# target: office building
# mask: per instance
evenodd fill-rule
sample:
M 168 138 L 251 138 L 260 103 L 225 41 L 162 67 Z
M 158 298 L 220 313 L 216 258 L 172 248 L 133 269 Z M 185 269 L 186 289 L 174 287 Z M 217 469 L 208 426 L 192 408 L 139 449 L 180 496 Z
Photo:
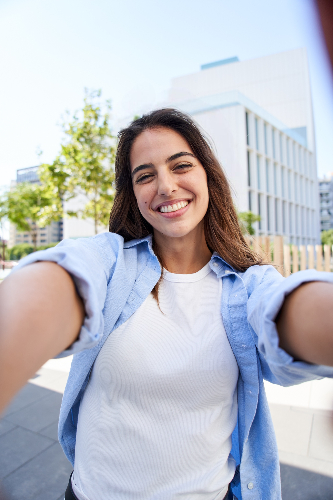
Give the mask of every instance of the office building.
M 320 214 L 320 227 L 321 231 L 333 229 L 333 174 L 331 174 L 329 178 L 319 179 L 319 192 Z
M 235 57 L 202 66 L 199 72 L 174 79 L 170 88 L 168 104 L 190 114 L 208 135 L 233 189 L 235 204 L 239 211 L 252 211 L 261 216 L 261 221 L 255 224 L 256 235 L 283 235 L 286 243 L 303 244 L 314 244 L 318 242 L 320 231 L 315 140 L 308 63 L 305 49 L 299 49 L 242 62 Z

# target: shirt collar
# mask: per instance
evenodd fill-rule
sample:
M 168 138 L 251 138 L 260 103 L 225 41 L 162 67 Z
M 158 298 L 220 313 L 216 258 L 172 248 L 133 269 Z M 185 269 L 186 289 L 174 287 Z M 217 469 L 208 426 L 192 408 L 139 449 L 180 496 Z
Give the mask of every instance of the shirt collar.
M 211 268 L 216 274 L 219 277 L 221 277 L 228 274 L 237 274 L 237 271 L 231 266 L 223 259 L 221 257 L 217 252 L 214 252 L 209 263 Z
M 149 235 L 143 238 L 130 240 L 124 243 L 124 248 L 131 248 L 135 246 L 137 246 L 142 243 L 147 243 L 148 247 L 148 249 L 151 255 L 155 256 L 155 254 L 152 247 L 152 234 L 149 234 Z
M 224 260 L 220 256 L 217 252 L 214 252 L 211 258 L 209 263 L 212 270 L 220 277 L 227 274 L 234 274 L 238 272 Z M 124 248 L 131 248 L 138 245 L 142 243 L 146 243 L 149 251 L 152 256 L 156 257 L 152 247 L 152 234 L 151 234 L 143 238 L 130 240 L 124 243 Z

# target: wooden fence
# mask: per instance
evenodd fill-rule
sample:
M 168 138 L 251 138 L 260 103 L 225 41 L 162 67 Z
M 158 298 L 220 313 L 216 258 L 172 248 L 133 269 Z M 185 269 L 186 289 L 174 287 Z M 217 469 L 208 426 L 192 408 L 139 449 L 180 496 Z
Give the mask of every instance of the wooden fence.
M 303 245 L 299 246 L 293 245 L 285 245 L 282 236 L 276 236 L 272 238 L 268 236 L 260 236 L 258 237 L 248 237 L 247 241 L 256 253 L 260 254 L 265 260 L 275 265 L 277 269 L 282 275 L 287 276 L 300 270 L 311 269 L 316 269 L 322 271 L 333 272 L 333 263 L 332 254 L 333 247 L 328 245 Z

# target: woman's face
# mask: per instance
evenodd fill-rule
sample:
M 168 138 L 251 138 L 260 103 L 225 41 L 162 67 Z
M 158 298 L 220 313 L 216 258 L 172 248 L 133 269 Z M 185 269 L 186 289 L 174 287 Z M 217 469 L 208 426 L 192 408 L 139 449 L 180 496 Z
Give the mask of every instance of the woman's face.
M 173 130 L 161 127 L 143 132 L 137 137 L 132 146 L 130 158 L 133 187 L 139 209 L 142 215 L 151 225 L 154 229 L 154 234 L 159 233 L 165 237 L 179 238 L 184 237 L 193 231 L 199 231 L 203 233 L 203 220 L 208 207 L 209 198 L 206 173 L 202 165 L 196 157 L 186 140 L 179 134 Z

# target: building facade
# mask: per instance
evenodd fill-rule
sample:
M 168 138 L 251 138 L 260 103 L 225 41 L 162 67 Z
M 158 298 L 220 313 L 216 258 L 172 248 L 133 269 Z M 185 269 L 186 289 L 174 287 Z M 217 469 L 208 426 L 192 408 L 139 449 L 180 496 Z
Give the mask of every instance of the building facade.
M 61 241 L 63 238 L 63 220 L 53 222 L 45 227 L 37 227 L 37 247 Z M 8 247 L 10 248 L 18 244 L 25 243 L 33 245 L 31 234 L 28 232 L 22 232 L 18 231 L 15 225 L 11 223 L 9 230 L 9 236 Z M 35 166 L 17 170 L 16 182 L 15 180 L 12 185 L 22 182 L 39 183 L 38 170 L 38 166 Z
M 210 139 L 232 187 L 235 203 L 239 211 L 252 211 L 261 216 L 261 221 L 255 225 L 256 235 L 283 235 L 286 243 L 303 244 L 316 244 L 319 240 L 320 231 L 315 141 L 309 75 L 305 49 L 300 49 L 242 62 L 235 58 L 204 65 L 199 72 L 174 79 L 169 94 L 169 105 L 191 114 Z
M 321 231 L 333 229 L 333 173 L 329 178 L 319 179 L 319 192 L 320 214 L 320 225 Z

